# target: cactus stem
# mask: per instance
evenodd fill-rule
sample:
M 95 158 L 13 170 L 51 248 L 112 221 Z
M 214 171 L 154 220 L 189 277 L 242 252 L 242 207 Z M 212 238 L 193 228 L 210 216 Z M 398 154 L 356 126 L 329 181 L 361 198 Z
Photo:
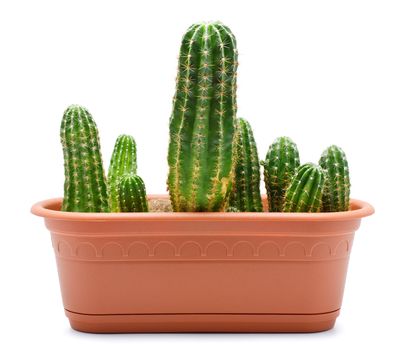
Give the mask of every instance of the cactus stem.
M 231 171 L 232 137 L 234 133 L 235 113 L 235 68 L 230 73 L 229 62 L 236 62 L 236 54 L 226 50 L 225 40 L 231 40 L 231 34 L 227 34 L 216 22 L 212 24 L 197 24 L 190 27 L 183 38 L 179 58 L 177 85 L 177 90 L 173 102 L 173 108 L 170 124 L 170 142 L 168 154 L 168 161 L 170 169 L 168 177 L 168 186 L 174 211 L 214 211 L 221 210 L 227 203 L 226 197 L 231 187 Z
M 325 170 L 326 176 L 326 184 L 323 196 L 323 211 L 331 212 L 338 211 L 345 211 L 349 209 L 350 191 L 350 183 L 348 163 L 344 151 L 340 148 L 338 146 L 332 145 L 325 150 L 322 155 L 319 162 L 320 166 Z
M 286 191 L 285 199 L 283 209 L 284 212 L 319 212 L 321 209 L 322 200 L 322 195 L 325 179 L 323 170 L 317 165 L 310 163 L 306 163 L 299 167 L 295 175 L 294 176 L 290 185 Z
M 185 93 L 184 101 L 180 108 L 180 123 L 178 131 L 174 140 L 176 151 L 176 162 L 174 166 L 174 172 L 175 176 L 174 183 L 174 188 L 172 194 L 175 198 L 174 203 L 180 203 L 185 200 L 182 196 L 180 189 L 181 182 L 179 174 L 182 161 L 181 158 L 182 133 L 184 129 L 186 112 L 188 111 L 187 105 L 189 96 L 189 93 Z M 190 29 L 193 33 L 191 38 L 189 41 L 188 53 L 186 57 L 186 62 L 181 64 L 181 59 L 179 62 L 179 70 L 184 69 L 185 78 L 189 81 L 187 82 L 191 81 L 190 75 L 193 69 L 191 65 L 191 58 L 192 46 L 195 38 L 201 26 L 202 25 L 193 25 Z M 177 99 L 175 93 L 174 102 L 174 106 Z M 179 207 L 175 206 L 174 205 L 174 211 Z
M 233 184 L 233 188 L 230 199 L 229 210 L 236 210 L 240 212 L 260 212 L 263 210 L 262 206 L 262 202 L 260 194 L 260 176 L 259 163 L 257 149 L 251 126 L 246 120 L 240 118 L 238 119 L 235 146 L 235 150 L 236 152 L 234 156 L 235 160 L 234 165 Z
M 96 125 L 90 114 L 85 108 L 75 105 L 71 105 L 64 113 L 61 125 L 61 141 L 63 149 L 65 170 L 65 175 L 64 198 L 62 206 L 62 210 L 66 211 L 85 212 L 109 212 L 107 188 L 101 159 L 100 146 L 100 142 Z

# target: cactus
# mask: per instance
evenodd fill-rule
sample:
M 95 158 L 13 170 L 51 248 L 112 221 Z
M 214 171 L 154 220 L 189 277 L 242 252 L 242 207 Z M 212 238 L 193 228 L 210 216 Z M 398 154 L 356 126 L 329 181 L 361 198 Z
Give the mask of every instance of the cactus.
M 116 141 L 113 153 L 111 158 L 108 175 L 108 183 L 111 211 L 114 212 L 120 212 L 119 199 L 118 187 L 120 179 L 122 176 L 129 173 L 136 174 L 137 169 L 136 146 L 134 138 L 128 135 L 119 135 Z
M 326 171 L 326 184 L 324 189 L 322 210 L 327 212 L 346 211 L 349 209 L 350 193 L 350 181 L 348 163 L 344 152 L 339 146 L 332 145 L 324 151 L 319 161 L 319 165 Z
M 61 211 L 80 212 L 109 212 L 109 207 L 108 194 L 105 176 L 100 149 L 100 144 L 98 130 L 94 120 L 89 112 L 83 107 L 76 105 L 71 105 L 65 111 L 62 120 L 60 134 L 64 157 L 65 178 L 64 189 L 64 196 Z
M 295 174 L 289 187 L 287 188 L 285 196 L 285 202 L 283 208 L 283 212 L 320 212 L 322 204 L 322 199 L 323 189 L 325 181 L 325 177 L 323 169 L 319 166 L 311 163 L 307 163 L 300 166 Z
M 292 178 L 300 164 L 299 153 L 296 144 L 288 137 L 278 137 L 269 148 L 265 160 L 261 163 L 264 168 L 264 179 L 267 193 L 268 209 L 271 212 L 281 212 L 283 208 L 286 189 L 287 189 L 291 182 Z
M 134 174 L 127 174 L 122 176 L 119 182 L 118 190 L 119 194 L 119 204 L 121 212 L 148 212 L 148 202 L 147 202 L 145 186 L 143 180 L 138 176 Z
M 256 144 L 250 124 L 245 120 L 241 118 L 238 118 L 238 125 L 236 135 L 236 160 L 233 187 L 230 199 L 230 207 L 241 212 L 262 212 L 263 209 L 260 192 L 260 175 L 259 162 Z M 234 209 L 229 209 L 230 212 Z
M 168 152 L 169 173 L 167 182 L 171 200 L 174 211 L 219 211 L 224 210 L 227 204 L 232 182 L 233 156 L 233 141 L 236 124 L 236 87 L 237 53 L 235 37 L 227 27 L 218 22 L 194 24 L 189 28 L 183 38 L 180 50 L 176 89 L 173 101 L 173 108 L 170 120 L 170 140 Z

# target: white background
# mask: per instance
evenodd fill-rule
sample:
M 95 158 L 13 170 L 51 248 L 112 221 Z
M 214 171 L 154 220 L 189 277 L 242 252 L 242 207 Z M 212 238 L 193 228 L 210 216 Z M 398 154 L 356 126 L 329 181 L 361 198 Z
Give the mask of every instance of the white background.
M 0 1 L 0 210 L 1 220 L 0 235 L 0 347 L 4 349 L 30 348 L 85 349 L 112 349 L 116 347 L 182 349 L 224 348 L 245 349 L 249 347 L 272 349 L 337 349 L 372 346 L 399 349 L 406 345 L 404 337 L 405 320 L 406 232 L 404 225 L 405 200 L 406 104 L 406 3 L 402 1 L 325 1 L 191 1 L 20 1 Z M 139 172 L 144 179 L 149 193 L 163 193 L 166 189 L 168 127 L 180 39 L 190 23 L 203 20 L 220 20 L 231 27 L 237 38 L 240 55 L 238 99 L 239 115 L 251 121 L 262 159 L 268 146 L 277 136 L 288 135 L 299 145 L 302 161 L 317 161 L 323 149 L 334 142 L 347 152 L 352 176 L 352 197 L 372 202 L 377 214 L 364 220 L 357 234 L 353 248 L 341 314 L 333 330 L 317 334 L 166 334 L 94 335 L 72 331 L 64 315 L 50 237 L 41 220 L 28 212 L 35 201 L 63 195 L 63 162 L 58 128 L 64 109 L 71 103 L 83 104 L 90 110 L 98 124 L 106 168 L 117 134 L 130 133 L 137 139 Z

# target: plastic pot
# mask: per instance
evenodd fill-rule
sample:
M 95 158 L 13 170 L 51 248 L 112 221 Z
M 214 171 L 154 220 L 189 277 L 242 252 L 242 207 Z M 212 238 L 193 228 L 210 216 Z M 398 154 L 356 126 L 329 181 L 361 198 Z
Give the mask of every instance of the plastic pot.
M 88 332 L 309 332 L 328 330 L 333 327 L 341 307 L 348 263 L 355 231 L 359 228 L 361 218 L 373 214 L 374 208 L 366 202 L 351 199 L 351 211 L 332 213 L 90 213 L 60 212 L 61 198 L 42 201 L 32 206 L 32 213 L 45 218 L 46 226 L 50 231 L 57 264 L 64 309 L 73 329 Z M 150 196 L 150 198 L 161 198 L 166 196 Z

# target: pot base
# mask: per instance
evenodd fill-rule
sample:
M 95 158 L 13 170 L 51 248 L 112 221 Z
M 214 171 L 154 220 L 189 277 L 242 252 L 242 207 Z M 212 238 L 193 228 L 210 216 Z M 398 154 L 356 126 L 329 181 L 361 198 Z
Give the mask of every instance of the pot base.
M 246 333 L 275 332 L 317 332 L 329 330 L 334 327 L 335 321 L 339 314 L 339 310 L 326 313 L 314 314 L 135 314 L 113 315 L 96 315 L 82 314 L 69 311 L 65 309 L 65 313 L 69 320 L 72 328 L 78 331 L 94 333 L 140 333 L 163 332 L 242 332 Z

